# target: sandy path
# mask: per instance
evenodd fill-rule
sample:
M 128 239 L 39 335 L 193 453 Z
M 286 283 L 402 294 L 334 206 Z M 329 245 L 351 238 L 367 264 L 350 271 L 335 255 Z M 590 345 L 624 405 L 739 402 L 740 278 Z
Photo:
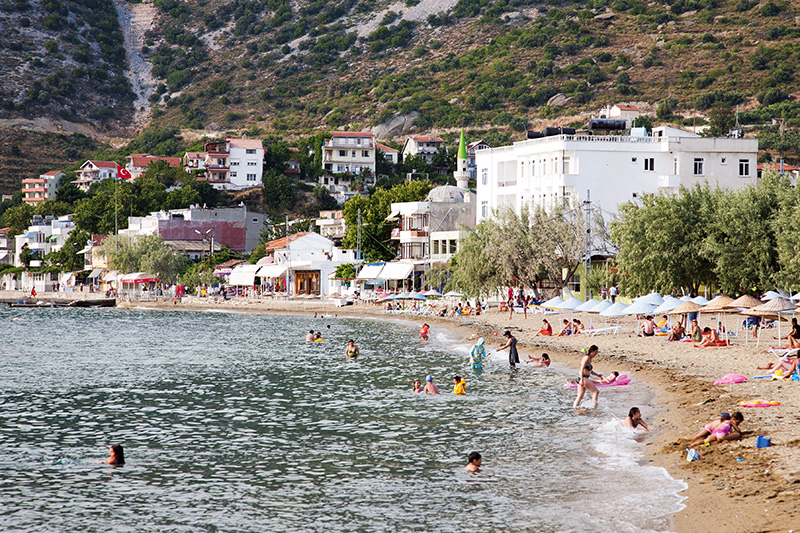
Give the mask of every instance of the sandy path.
M 135 126 L 143 126 L 149 119 L 152 107 L 149 98 L 154 93 L 156 86 L 156 81 L 152 75 L 150 64 L 144 56 L 141 50 L 145 43 L 144 33 L 153 26 L 157 10 L 152 2 L 131 4 L 122 0 L 115 0 L 115 6 L 117 11 L 119 23 L 123 33 L 128 67 L 126 71 L 126 76 L 129 80 L 136 98 L 134 102 L 134 117 L 133 121 Z

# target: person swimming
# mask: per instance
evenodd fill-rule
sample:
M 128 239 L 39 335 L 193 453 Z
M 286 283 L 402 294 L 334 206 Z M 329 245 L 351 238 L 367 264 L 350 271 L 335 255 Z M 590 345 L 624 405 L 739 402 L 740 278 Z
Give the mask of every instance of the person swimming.
M 460 376 L 458 375 L 453 378 L 454 388 L 453 392 L 457 395 L 466 395 L 466 385 L 465 380 Z
M 354 340 L 350 339 L 346 348 L 345 353 L 347 359 L 356 359 L 360 355 L 360 351 L 358 347 L 354 342 Z
M 482 461 L 482 455 L 478 452 L 471 452 L 468 456 L 468 463 L 465 467 L 465 470 L 469 472 L 474 473 L 480 472 L 480 468 Z
M 421 326 L 420 331 L 420 336 L 423 341 L 425 341 L 429 340 L 429 334 L 430 326 L 426 323 L 425 323 Z
M 526 364 L 530 363 L 534 363 L 534 366 L 539 367 L 549 367 L 551 363 L 548 353 L 543 353 L 541 357 L 528 356 L 528 357 L 525 361 Z
M 307 335 L 306 334 L 305 341 L 308 342 L 313 342 L 315 339 L 314 331 L 312 330 L 311 329 Z
M 415 393 L 422 393 L 423 389 L 420 380 L 414 380 L 412 387 L 412 391 Z
M 118 444 L 110 446 L 110 455 L 108 459 L 103 463 L 106 464 L 118 466 L 125 464 L 124 451 L 122 446 Z

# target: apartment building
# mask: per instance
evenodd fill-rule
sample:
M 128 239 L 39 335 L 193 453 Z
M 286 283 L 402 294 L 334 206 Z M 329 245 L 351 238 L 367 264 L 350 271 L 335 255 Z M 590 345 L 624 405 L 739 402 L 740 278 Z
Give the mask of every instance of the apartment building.
M 242 190 L 262 186 L 264 151 L 262 141 L 258 139 L 235 139 L 229 138 L 223 141 L 211 141 L 204 143 L 204 152 L 187 152 L 183 159 L 184 169 L 197 175 L 199 179 L 204 179 L 216 189 L 225 190 Z
M 402 152 L 404 162 L 409 156 L 418 156 L 424 159 L 428 164 L 432 164 L 434 155 L 438 152 L 440 148 L 446 148 L 444 140 L 438 137 L 424 136 L 411 136 L 406 139 Z
M 23 202 L 34 205 L 47 200 L 54 200 L 56 195 L 56 191 L 65 175 L 63 171 L 52 171 L 41 175 L 37 178 L 27 178 L 22 180 L 22 184 Z
M 331 132 L 331 137 L 323 141 L 323 150 L 322 166 L 325 171 L 336 174 L 362 175 L 366 170 L 373 177 L 376 170 L 376 142 L 373 134 L 365 132 L 337 132 Z

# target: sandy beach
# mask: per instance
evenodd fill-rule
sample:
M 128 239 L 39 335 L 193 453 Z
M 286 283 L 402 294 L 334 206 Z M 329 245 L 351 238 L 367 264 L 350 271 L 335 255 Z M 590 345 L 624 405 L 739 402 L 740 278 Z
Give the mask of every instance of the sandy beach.
M 667 470 L 673 478 L 685 480 L 689 487 L 684 493 L 686 508 L 675 516 L 673 526 L 677 532 L 769 532 L 800 530 L 800 515 L 795 502 L 800 493 L 800 436 L 794 424 L 800 420 L 794 410 L 800 395 L 800 383 L 751 378 L 769 372 L 755 369 L 777 358 L 767 352 L 767 346 L 778 344 L 777 329 L 762 330 L 760 347 L 751 339 L 747 346 L 742 333 L 728 347 L 696 348 L 692 342 L 665 342 L 665 337 L 635 337 L 636 320 L 623 318 L 618 336 L 535 337 L 544 315 L 514 313 L 513 318 L 495 308 L 480 317 L 426 318 L 404 315 L 386 315 L 379 305 L 364 304 L 342 307 L 320 300 L 219 300 L 188 298 L 176 305 L 171 301 L 151 302 L 118 302 L 120 307 L 145 307 L 177 309 L 226 309 L 247 312 L 337 315 L 341 317 L 378 317 L 428 322 L 433 328 L 446 327 L 470 343 L 480 336 L 487 338 L 487 353 L 502 345 L 499 336 L 509 328 L 519 340 L 520 357 L 547 352 L 553 361 L 577 369 L 584 348 L 595 343 L 601 351 L 594 364 L 602 373 L 617 370 L 645 383 L 657 393 L 655 402 L 662 411 L 656 418 L 643 411 L 644 419 L 655 429 L 648 437 L 648 461 Z M 704 455 L 700 461 L 686 462 L 685 440 L 723 412 L 731 413 L 738 410 L 745 415 L 742 440 L 696 448 Z M 748 382 L 715 387 L 714 381 L 729 373 L 746 375 Z M 766 408 L 741 408 L 737 403 L 748 400 L 777 401 L 781 406 Z M 718 315 L 700 315 L 700 326 L 716 326 Z M 757 435 L 771 438 L 772 447 L 756 448 Z M 546 316 L 557 332 L 560 321 L 558 313 Z M 739 317 L 731 314 L 725 322 L 732 331 Z M 589 325 L 590 315 L 576 312 L 575 317 Z M 602 327 L 596 314 L 593 318 L 594 324 Z M 785 335 L 790 329 L 786 325 L 781 333 Z

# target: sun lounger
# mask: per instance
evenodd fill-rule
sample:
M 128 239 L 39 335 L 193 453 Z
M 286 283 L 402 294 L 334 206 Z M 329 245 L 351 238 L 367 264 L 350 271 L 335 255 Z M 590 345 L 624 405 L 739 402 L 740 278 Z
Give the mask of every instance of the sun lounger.
M 588 336 L 592 337 L 599 334 L 605 334 L 603 335 L 612 334 L 617 335 L 620 328 L 620 326 L 614 326 L 610 327 L 602 328 L 586 330 L 583 333 Z
M 771 348 L 767 351 L 780 359 L 783 359 L 789 357 L 798 353 L 800 349 L 796 348 Z

